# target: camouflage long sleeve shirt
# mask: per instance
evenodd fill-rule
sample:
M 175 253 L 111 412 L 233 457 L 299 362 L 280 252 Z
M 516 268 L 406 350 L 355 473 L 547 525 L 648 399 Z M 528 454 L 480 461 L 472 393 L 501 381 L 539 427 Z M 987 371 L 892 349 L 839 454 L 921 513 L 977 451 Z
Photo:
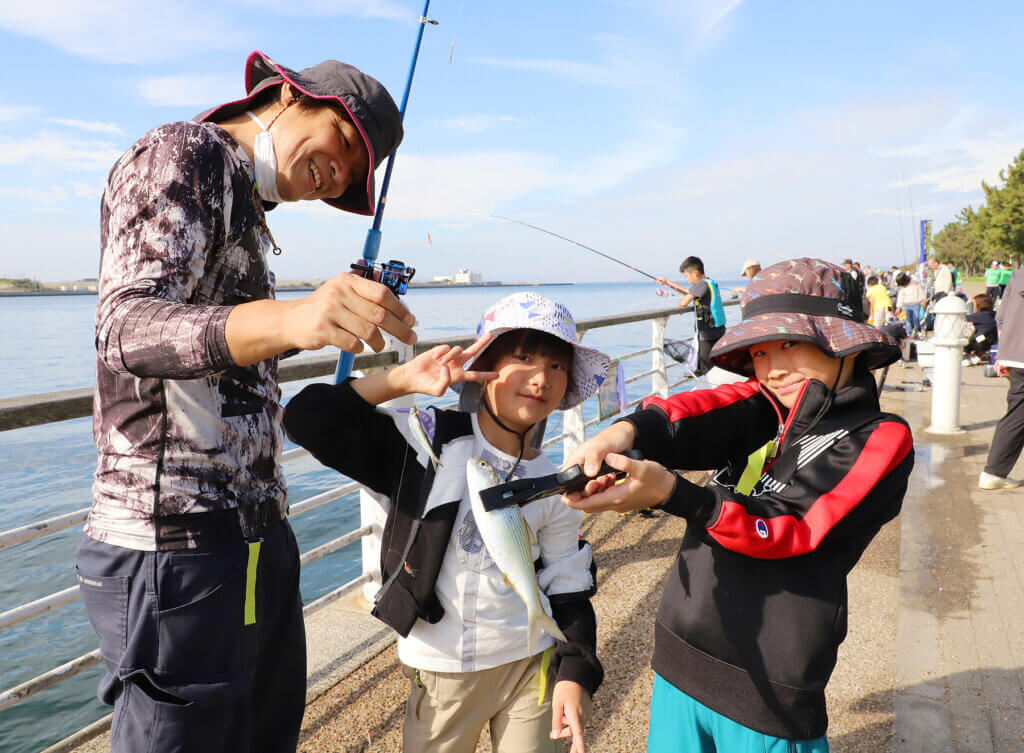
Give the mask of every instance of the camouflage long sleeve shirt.
M 101 270 L 96 322 L 97 359 L 94 407 L 94 437 L 99 455 L 86 534 L 107 543 L 139 550 L 187 548 L 196 545 L 186 531 L 165 518 L 270 502 L 284 516 L 287 492 L 278 461 L 283 440 L 276 357 L 244 368 L 232 362 L 224 331 L 232 305 L 274 297 L 274 277 L 265 260 L 272 245 L 254 189 L 254 168 L 244 150 L 222 129 L 210 123 L 178 122 L 154 128 L 121 157 L 110 173 L 101 206 Z

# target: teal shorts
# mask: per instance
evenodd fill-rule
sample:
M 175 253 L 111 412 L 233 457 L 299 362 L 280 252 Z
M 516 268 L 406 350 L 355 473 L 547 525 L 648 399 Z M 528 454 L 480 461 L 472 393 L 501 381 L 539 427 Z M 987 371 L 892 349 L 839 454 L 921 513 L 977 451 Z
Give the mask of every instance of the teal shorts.
M 715 712 L 678 690 L 659 675 L 655 674 L 650 710 L 650 720 L 647 747 L 648 753 L 828 753 L 829 747 L 825 736 L 809 740 L 790 740 L 769 736 L 745 727 Z

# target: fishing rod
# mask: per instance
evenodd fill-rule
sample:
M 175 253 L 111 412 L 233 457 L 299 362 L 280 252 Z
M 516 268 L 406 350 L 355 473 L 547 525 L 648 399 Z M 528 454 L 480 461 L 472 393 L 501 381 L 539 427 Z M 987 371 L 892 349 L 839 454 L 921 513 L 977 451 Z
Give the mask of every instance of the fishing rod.
M 372 225 L 365 240 L 361 258 L 358 263 L 352 265 L 354 271 L 363 276 L 372 279 L 376 268 L 376 260 L 380 249 L 381 237 L 380 229 L 388 191 L 397 151 L 391 154 L 388 160 Z M 380 281 L 391 289 L 397 295 L 405 293 L 409 281 L 415 272 L 414 268 L 408 267 L 401 262 L 392 261 L 380 267 Z M 430 0 L 425 0 L 408 75 L 399 112 L 403 123 L 424 30 L 427 24 L 437 26 L 438 22 L 427 17 Z M 339 356 L 335 374 L 335 383 L 340 383 L 350 374 L 355 354 L 342 351 Z
M 541 232 L 563 240 L 597 254 L 632 270 L 655 281 L 663 279 L 650 274 L 638 268 L 596 249 L 564 236 L 558 234 L 535 225 L 511 218 L 491 214 L 491 217 L 498 219 L 528 227 Z

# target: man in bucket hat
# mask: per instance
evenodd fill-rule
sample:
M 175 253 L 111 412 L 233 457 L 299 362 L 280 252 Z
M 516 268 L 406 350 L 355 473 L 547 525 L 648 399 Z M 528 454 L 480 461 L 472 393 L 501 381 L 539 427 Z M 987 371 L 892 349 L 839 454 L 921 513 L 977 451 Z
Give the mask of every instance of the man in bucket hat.
M 751 281 L 742 300 L 742 322 L 730 328 L 711 353 L 715 365 L 751 377 L 745 383 L 645 400 L 640 410 L 586 442 L 567 458 L 594 476 L 602 460 L 629 474 L 626 482 L 614 487 L 614 475 L 602 476 L 566 500 L 570 506 L 589 512 L 657 507 L 688 520 L 680 552 L 666 584 L 656 625 L 654 677 L 648 751 L 781 750 L 818 753 L 828 750 L 825 689 L 846 631 L 846 576 L 880 528 L 899 512 L 913 462 L 912 435 L 902 418 L 881 412 L 871 370 L 898 359 L 899 349 L 887 335 L 865 324 L 855 281 L 838 266 L 807 257 L 768 266 Z M 668 470 L 717 468 L 711 480 L 701 488 Z M 617 453 L 636 447 L 647 460 L 636 462 Z
M 147 134 L 119 159 L 109 176 L 101 208 L 101 272 L 96 324 L 97 353 L 94 430 L 98 453 L 92 508 L 76 559 L 80 588 L 107 667 L 97 695 L 115 708 L 111 736 L 112 751 L 294 751 L 304 707 L 306 660 L 297 546 L 287 519 L 286 485 L 278 462 L 283 442 L 277 363 L 282 354 L 332 345 L 352 352 L 384 346 L 381 329 L 412 343 L 414 317 L 382 284 L 342 273 L 302 300 L 276 301 L 268 253 L 278 252 L 264 214 L 280 202 L 317 199 L 346 212 L 373 214 L 375 169 L 394 151 L 403 136 L 399 112 L 381 84 L 353 67 L 331 60 L 296 72 L 255 51 L 245 64 L 246 97 L 211 109 L 193 121 L 165 124 Z

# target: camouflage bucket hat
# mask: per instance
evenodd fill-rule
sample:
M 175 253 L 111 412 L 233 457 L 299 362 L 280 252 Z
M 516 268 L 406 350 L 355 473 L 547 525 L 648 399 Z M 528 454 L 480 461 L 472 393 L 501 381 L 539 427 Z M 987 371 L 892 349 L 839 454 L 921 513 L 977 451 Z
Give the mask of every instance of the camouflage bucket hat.
M 818 259 L 802 258 L 778 263 L 764 269 L 751 280 L 741 300 L 742 322 L 730 328 L 712 349 L 711 360 L 719 367 L 751 377 L 755 372 L 747 349 L 753 344 L 776 340 L 810 341 L 829 356 L 838 358 L 859 353 L 867 369 L 874 369 L 890 364 L 900 357 L 899 346 L 891 337 L 865 323 L 866 317 L 852 277 L 840 267 Z
M 325 203 L 342 210 L 370 216 L 375 212 L 375 189 L 374 172 L 397 148 L 403 137 L 402 117 L 392 98 L 383 85 L 351 65 L 334 60 L 327 60 L 298 72 L 281 65 L 259 51 L 253 51 L 247 60 L 245 68 L 245 98 L 214 107 L 195 117 L 197 123 L 209 120 L 221 121 L 245 112 L 264 89 L 287 82 L 295 89 L 316 99 L 341 106 L 361 135 L 368 154 L 370 168 L 364 184 L 353 183 L 340 197 L 322 199 Z M 269 208 L 277 205 L 266 203 Z

